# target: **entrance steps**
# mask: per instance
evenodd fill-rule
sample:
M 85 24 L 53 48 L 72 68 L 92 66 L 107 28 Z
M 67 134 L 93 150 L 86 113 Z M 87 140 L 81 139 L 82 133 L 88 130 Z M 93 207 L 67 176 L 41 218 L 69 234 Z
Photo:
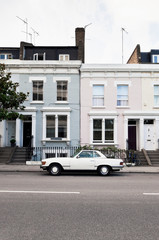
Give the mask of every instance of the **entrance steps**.
M 16 147 L 16 149 L 12 158 L 11 163 L 14 164 L 22 164 L 26 162 L 27 160 L 27 148 L 23 147 Z
M 148 163 L 145 157 L 145 156 L 142 151 L 137 151 L 137 160 L 139 161 L 139 165 L 144 166 L 148 165 Z
M 9 163 L 10 162 L 15 151 L 15 147 L 0 147 L 0 164 L 2 164 Z
M 31 153 L 29 157 L 28 155 L 28 148 L 24 147 L 18 147 L 14 146 L 16 147 L 0 147 L 0 164 L 8 164 L 6 163 L 15 164 L 25 164 L 26 162 L 26 161 L 30 160 L 31 156 Z
M 159 166 L 159 150 L 153 151 L 143 149 L 142 151 L 137 151 L 137 157 L 140 163 L 140 165 L 146 165 Z
M 159 166 L 159 150 L 153 151 L 149 151 L 151 150 L 147 151 L 147 153 L 151 162 L 153 166 Z

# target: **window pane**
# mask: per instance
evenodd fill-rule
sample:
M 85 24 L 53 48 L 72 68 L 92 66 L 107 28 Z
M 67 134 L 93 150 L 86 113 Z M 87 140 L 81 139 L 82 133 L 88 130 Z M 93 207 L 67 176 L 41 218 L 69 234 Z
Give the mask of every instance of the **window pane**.
M 102 140 L 102 120 L 100 119 L 94 119 L 93 122 L 93 141 L 96 142 L 101 142 Z
M 3 54 L 1 54 L 0 57 L 0 59 L 5 59 L 5 55 Z
M 105 120 L 105 141 L 108 142 L 113 142 L 114 140 L 114 120 L 112 119 L 109 119 Z
M 104 85 L 93 85 L 93 106 L 104 106 Z
M 159 86 L 157 85 L 155 85 L 154 88 L 154 106 L 159 106 Z
M 33 81 L 33 100 L 36 101 L 42 101 L 43 99 L 43 82 L 41 81 Z
M 55 136 L 55 116 L 54 115 L 52 116 L 47 116 L 46 119 L 46 137 L 49 138 L 54 138 Z
M 67 101 L 67 81 L 57 81 L 57 101 Z
M 117 106 L 127 106 L 128 104 L 128 86 L 126 85 L 118 85 L 117 88 Z
M 58 137 L 65 138 L 67 138 L 67 116 L 58 116 Z

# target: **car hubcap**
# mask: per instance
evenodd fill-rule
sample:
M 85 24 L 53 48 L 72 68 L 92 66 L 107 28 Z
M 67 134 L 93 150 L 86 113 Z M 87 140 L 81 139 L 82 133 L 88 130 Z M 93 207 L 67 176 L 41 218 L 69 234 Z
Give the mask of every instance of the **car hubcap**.
M 102 167 L 101 170 L 102 175 L 103 174 L 107 174 L 108 172 L 108 168 L 106 167 Z
M 52 171 L 53 173 L 57 173 L 58 171 L 58 169 L 55 165 L 53 168 L 52 166 Z

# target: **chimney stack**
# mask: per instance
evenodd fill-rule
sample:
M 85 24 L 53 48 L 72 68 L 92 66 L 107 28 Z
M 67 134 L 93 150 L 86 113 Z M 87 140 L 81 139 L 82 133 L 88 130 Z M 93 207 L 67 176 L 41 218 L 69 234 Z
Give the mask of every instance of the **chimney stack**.
M 85 61 L 85 29 L 83 28 L 76 28 L 75 32 L 76 36 L 76 45 L 78 48 L 78 60 L 81 60 L 83 64 Z

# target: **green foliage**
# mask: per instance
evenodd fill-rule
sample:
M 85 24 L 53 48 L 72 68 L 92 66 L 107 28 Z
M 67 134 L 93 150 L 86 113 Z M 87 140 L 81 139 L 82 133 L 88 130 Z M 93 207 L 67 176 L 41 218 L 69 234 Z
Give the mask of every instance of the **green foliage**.
M 25 107 L 22 105 L 23 103 L 26 99 L 28 95 L 28 93 L 26 94 L 22 92 L 17 92 L 17 88 L 19 85 L 19 83 L 13 83 L 11 79 L 11 73 L 6 73 L 4 64 L 0 64 L 0 120 L 4 120 L 5 119 L 7 120 L 12 119 L 21 118 L 21 115 L 17 112 L 20 110 L 24 110 Z

